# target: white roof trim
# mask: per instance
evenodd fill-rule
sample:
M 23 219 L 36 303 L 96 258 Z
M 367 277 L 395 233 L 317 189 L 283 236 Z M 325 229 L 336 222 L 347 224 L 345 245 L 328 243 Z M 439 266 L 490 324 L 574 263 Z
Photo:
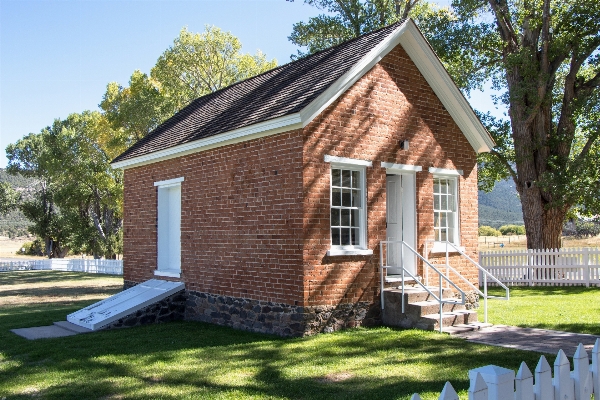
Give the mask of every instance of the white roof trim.
M 341 157 L 326 155 L 324 157 L 324 161 L 329 163 L 333 163 L 346 164 L 363 166 L 372 167 L 372 161 L 371 161 L 356 159 Z
M 385 162 L 381 162 L 381 167 L 390 170 L 396 170 L 405 172 L 418 172 L 422 171 L 422 166 L 399 164 Z
M 405 22 L 383 40 L 360 60 L 347 72 L 339 78 L 331 85 L 319 96 L 303 109 L 300 112 L 302 119 L 302 127 L 306 126 L 317 116 L 340 96 L 395 47 L 400 43 L 400 38 L 408 26 Z
M 453 81 L 425 38 L 412 20 L 407 21 L 408 27 L 400 39 L 400 43 L 411 59 L 429 84 L 473 148 L 477 153 L 488 152 L 496 145 L 489 133 L 482 124 L 465 98 Z
M 438 175 L 461 176 L 464 174 L 462 170 L 446 169 L 430 167 L 429 170 L 430 173 Z
M 214 148 L 284 132 L 294 129 L 302 128 L 299 113 L 295 113 L 287 116 L 277 118 L 259 123 L 246 127 L 230 131 L 206 138 L 175 146 L 155 152 L 133 158 L 113 163 L 112 168 L 129 168 L 157 162 L 197 152 L 208 150 Z
M 400 44 L 412 60 L 477 153 L 490 151 L 495 143 L 447 72 L 414 22 L 409 19 L 397 28 L 319 96 L 298 113 L 262 122 L 246 127 L 169 148 L 111 164 L 115 168 L 130 168 L 227 145 L 305 127 L 328 106 L 332 103 L 396 46 Z
M 171 186 L 180 185 L 183 180 L 184 182 L 184 177 L 177 177 L 179 178 L 174 178 L 172 179 L 154 182 L 154 186 L 166 187 Z

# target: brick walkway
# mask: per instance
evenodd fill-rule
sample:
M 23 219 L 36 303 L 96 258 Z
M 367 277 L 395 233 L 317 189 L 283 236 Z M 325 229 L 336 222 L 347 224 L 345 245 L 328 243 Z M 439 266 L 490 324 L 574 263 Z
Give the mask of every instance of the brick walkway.
M 589 355 L 595 343 L 599 336 L 541 329 L 513 327 L 515 326 L 494 325 L 494 326 L 476 331 L 466 332 L 453 335 L 473 342 L 497 346 L 538 352 L 556 355 L 559 349 L 563 350 L 567 356 L 572 357 L 579 343 L 583 344 Z

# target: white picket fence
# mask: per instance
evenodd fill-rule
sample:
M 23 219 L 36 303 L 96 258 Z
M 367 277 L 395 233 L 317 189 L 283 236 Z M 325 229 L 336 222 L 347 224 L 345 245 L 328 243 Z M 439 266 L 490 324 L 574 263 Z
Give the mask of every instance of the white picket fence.
M 554 363 L 554 377 L 552 377 L 552 370 L 545 357 L 541 356 L 533 375 L 526 364 L 522 362 L 517 374 L 512 370 L 492 365 L 474 369 L 469 371 L 470 386 L 468 392 L 468 400 L 590 400 L 592 392 L 595 399 L 600 399 L 600 339 L 597 339 L 592 351 L 592 361 L 590 366 L 587 352 L 581 343 L 573 358 L 573 371 L 570 370 L 570 363 L 563 350 L 559 350 L 557 357 Z M 460 400 L 456 392 L 450 383 L 446 382 L 438 400 Z M 418 394 L 414 394 L 410 400 L 420 400 L 421 398 Z
M 89 259 L 45 259 L 43 260 L 4 261 L 0 261 L 0 272 L 26 270 L 47 270 L 68 271 L 85 272 L 89 273 L 123 275 L 123 260 Z
M 562 248 L 560 249 L 538 250 L 513 250 L 486 252 L 481 252 L 479 256 L 480 265 L 506 285 L 546 285 L 550 286 L 555 285 L 600 285 L 600 248 Z M 480 275 L 480 285 L 483 280 Z

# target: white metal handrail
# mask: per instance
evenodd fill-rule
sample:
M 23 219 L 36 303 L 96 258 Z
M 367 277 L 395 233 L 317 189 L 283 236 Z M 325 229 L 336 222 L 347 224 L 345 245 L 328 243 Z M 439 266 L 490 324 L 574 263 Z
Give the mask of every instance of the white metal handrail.
M 448 276 L 450 271 L 453 272 L 475 292 L 484 299 L 484 322 L 488 323 L 487 300 L 489 298 L 503 300 L 509 300 L 510 296 L 509 292 L 509 288 L 493 275 L 484 269 L 480 264 L 476 262 L 453 243 L 447 241 L 437 242 L 445 244 L 445 255 L 446 263 L 445 265 Z M 455 252 L 459 253 L 463 257 L 473 264 L 483 276 L 483 292 L 478 287 L 474 285 L 449 264 L 449 246 L 453 248 Z M 487 286 L 488 277 L 495 282 L 505 290 L 505 296 L 492 296 L 488 295 L 488 284 Z M 428 253 L 427 248 L 427 244 L 435 241 L 432 240 L 426 240 L 426 256 Z
M 386 263 L 383 262 L 383 246 L 388 244 L 388 253 L 390 244 L 400 244 L 400 257 L 401 263 L 400 267 L 402 272 L 402 313 L 405 314 L 405 273 L 409 276 L 432 296 L 439 304 L 439 310 L 440 318 L 439 329 L 442 333 L 443 323 L 443 304 L 465 304 L 465 293 L 453 282 L 414 249 L 404 241 L 380 241 L 380 282 L 381 308 L 384 309 L 384 291 L 385 285 L 384 270 L 392 267 L 387 264 L 388 255 L 386 252 Z M 415 276 L 404 267 L 403 263 L 405 246 L 414 254 L 423 261 L 424 265 L 428 266 L 438 274 L 438 290 L 439 297 L 434 293 Z M 454 299 L 444 299 L 442 294 L 444 280 L 448 286 L 449 284 L 461 294 L 461 300 Z M 396 265 L 394 268 L 398 268 Z

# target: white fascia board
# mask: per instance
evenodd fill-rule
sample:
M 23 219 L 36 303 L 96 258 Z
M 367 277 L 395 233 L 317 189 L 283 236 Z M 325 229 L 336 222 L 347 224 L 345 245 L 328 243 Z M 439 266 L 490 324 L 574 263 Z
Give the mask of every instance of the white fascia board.
M 356 159 L 341 157 L 326 155 L 324 157 L 324 161 L 330 163 L 346 164 L 363 166 L 372 167 L 372 161 L 371 161 Z
M 159 151 L 126 160 L 113 163 L 111 167 L 125 169 L 158 162 L 185 155 L 241 142 L 301 128 L 302 127 L 299 113 L 293 114 L 258 123 L 250 126 L 226 132 L 206 138 L 179 145 Z
M 339 78 L 320 95 L 307 106 L 300 111 L 303 128 L 307 125 L 326 108 L 332 103 L 348 89 L 396 46 L 400 43 L 400 38 L 408 25 L 408 21 L 406 21 L 368 53 L 356 64 L 347 72 Z
M 174 178 L 172 179 L 154 182 L 154 186 L 166 187 L 171 186 L 180 185 L 180 183 L 184 181 L 184 177 L 177 177 L 179 178 Z
M 429 170 L 430 173 L 438 175 L 460 176 L 464 175 L 463 174 L 463 170 L 459 170 L 447 169 L 438 168 L 430 167 Z
M 436 94 L 461 130 L 473 148 L 477 153 L 488 152 L 496 145 L 489 133 L 482 124 L 465 98 L 453 81 L 427 41 L 412 20 L 408 20 L 405 29 L 399 41 L 402 46 Z
M 381 162 L 381 166 L 382 168 L 386 168 L 386 170 L 396 171 L 409 172 L 418 172 L 422 171 L 422 166 L 411 165 L 401 164 L 391 163 L 385 162 Z

